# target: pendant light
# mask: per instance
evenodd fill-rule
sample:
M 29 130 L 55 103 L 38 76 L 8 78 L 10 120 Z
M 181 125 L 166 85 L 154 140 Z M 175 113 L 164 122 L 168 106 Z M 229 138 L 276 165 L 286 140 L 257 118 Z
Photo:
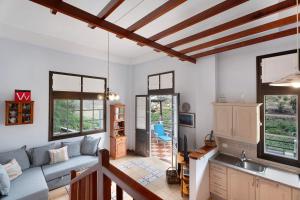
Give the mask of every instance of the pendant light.
M 110 37 L 109 32 L 107 32 L 108 34 L 107 51 L 108 49 L 107 58 L 107 87 L 105 92 L 104 97 L 107 101 L 117 101 L 121 98 L 120 97 L 117 93 L 110 91 L 110 87 L 109 89 L 110 83 L 109 85 L 110 81 Z M 103 96 L 99 96 L 100 99 L 103 99 Z
M 297 22 L 296 26 L 297 32 L 297 66 L 298 72 L 292 74 L 282 78 L 281 79 L 274 82 L 270 83 L 270 86 L 278 86 L 289 87 L 300 88 L 300 73 L 299 69 L 300 65 L 299 58 L 299 30 L 298 26 L 299 22 L 299 5 L 298 0 L 296 0 L 297 13 L 296 18 L 297 16 Z

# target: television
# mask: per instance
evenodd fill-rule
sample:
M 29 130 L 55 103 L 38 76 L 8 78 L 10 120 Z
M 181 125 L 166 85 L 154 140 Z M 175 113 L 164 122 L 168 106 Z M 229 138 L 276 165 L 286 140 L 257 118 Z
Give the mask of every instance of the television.
M 184 135 L 184 148 L 183 146 L 184 150 L 183 152 L 184 156 L 184 161 L 187 162 L 189 161 L 188 144 L 186 135 Z

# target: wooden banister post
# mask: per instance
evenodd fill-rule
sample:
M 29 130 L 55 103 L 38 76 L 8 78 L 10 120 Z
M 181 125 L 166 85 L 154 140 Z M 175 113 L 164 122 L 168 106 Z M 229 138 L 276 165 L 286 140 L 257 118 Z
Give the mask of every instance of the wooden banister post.
M 77 182 L 75 183 L 70 185 L 71 194 L 71 198 L 69 199 L 74 200 L 78 200 L 78 184 Z M 77 171 L 73 170 L 71 172 L 71 180 L 75 178 L 76 176 L 76 172 Z
M 100 149 L 98 156 L 99 154 L 99 166 L 98 181 L 99 191 L 98 196 L 98 200 L 111 200 L 111 180 L 104 174 L 102 169 L 104 168 L 108 168 L 110 164 L 109 163 L 109 151 L 105 149 L 101 150 Z
M 116 187 L 116 200 L 123 200 L 123 192 L 122 188 L 120 188 L 117 184 Z

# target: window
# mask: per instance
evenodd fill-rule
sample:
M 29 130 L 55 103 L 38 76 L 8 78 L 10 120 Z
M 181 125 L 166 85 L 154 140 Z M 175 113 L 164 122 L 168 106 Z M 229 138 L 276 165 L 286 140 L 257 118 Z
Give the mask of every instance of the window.
M 49 140 L 53 140 L 74 137 L 95 133 L 104 132 L 106 129 L 105 123 L 106 119 L 105 113 L 106 103 L 104 98 L 98 98 L 104 96 L 106 85 L 106 79 L 104 78 L 56 72 L 50 72 L 49 77 L 50 86 L 49 97 L 50 102 L 49 111 Z
M 269 83 L 296 71 L 294 66 L 297 66 L 295 51 L 288 51 L 257 57 L 257 101 L 264 104 L 261 108 L 261 123 L 262 121 L 261 130 L 260 141 L 258 145 L 258 157 L 276 162 L 299 167 L 300 165 L 299 153 L 300 151 L 298 143 L 299 139 L 299 102 L 300 90 L 298 89 L 287 87 L 278 87 L 270 86 Z
M 148 76 L 148 94 L 168 94 L 166 93 L 173 94 L 174 92 L 174 71 L 169 71 L 171 72 L 165 72 L 157 74 L 153 74 Z
M 264 100 L 264 106 L 265 104 L 264 113 L 264 117 L 265 149 L 265 153 L 281 157 L 293 159 L 298 159 L 297 142 L 298 132 L 297 123 L 298 119 L 297 106 L 297 95 L 265 95 Z

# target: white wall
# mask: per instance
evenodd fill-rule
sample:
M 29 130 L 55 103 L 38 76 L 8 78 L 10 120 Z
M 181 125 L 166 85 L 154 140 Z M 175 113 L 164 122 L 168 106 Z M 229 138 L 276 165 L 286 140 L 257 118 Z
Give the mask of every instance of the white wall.
M 180 99 L 181 105 L 184 101 L 190 103 L 192 112 L 196 113 L 196 128 L 192 128 L 180 127 L 180 134 L 187 134 L 189 147 L 191 149 L 202 145 L 203 138 L 212 128 L 212 109 L 211 102 L 215 101 L 215 57 L 211 56 L 200 60 L 197 64 L 193 64 L 179 61 L 173 58 L 166 57 L 161 59 L 134 66 L 133 73 L 133 81 L 134 79 L 132 96 L 137 95 L 147 94 L 147 76 L 151 74 L 175 70 L 175 92 L 180 93 Z M 134 100 L 132 100 L 131 109 L 131 116 L 134 120 Z M 135 134 L 132 135 L 130 139 L 134 145 Z M 132 121 L 131 127 L 134 128 L 134 121 Z M 134 133 L 134 129 L 132 129 L 132 133 Z
M 20 147 L 25 144 L 29 147 L 46 144 L 48 141 L 48 115 L 49 71 L 55 71 L 97 76 L 103 77 L 107 77 L 107 62 L 92 58 L 69 54 L 57 51 L 39 47 L 23 43 L 5 39 L 0 39 L 0 81 L 1 79 L 0 89 L 0 152 Z M 4 126 L 5 100 L 14 100 L 14 89 L 24 89 L 32 91 L 32 98 L 35 102 L 34 125 L 8 126 Z M 119 93 L 121 97 L 121 102 L 129 106 L 130 100 L 128 91 L 130 87 L 128 79 L 130 76 L 129 66 L 117 64 L 111 64 L 111 89 Z M 106 134 L 102 133 L 103 139 L 100 146 L 109 147 L 109 139 Z M 129 116 L 126 117 L 127 133 L 129 129 Z M 129 108 L 126 113 L 129 114 Z

